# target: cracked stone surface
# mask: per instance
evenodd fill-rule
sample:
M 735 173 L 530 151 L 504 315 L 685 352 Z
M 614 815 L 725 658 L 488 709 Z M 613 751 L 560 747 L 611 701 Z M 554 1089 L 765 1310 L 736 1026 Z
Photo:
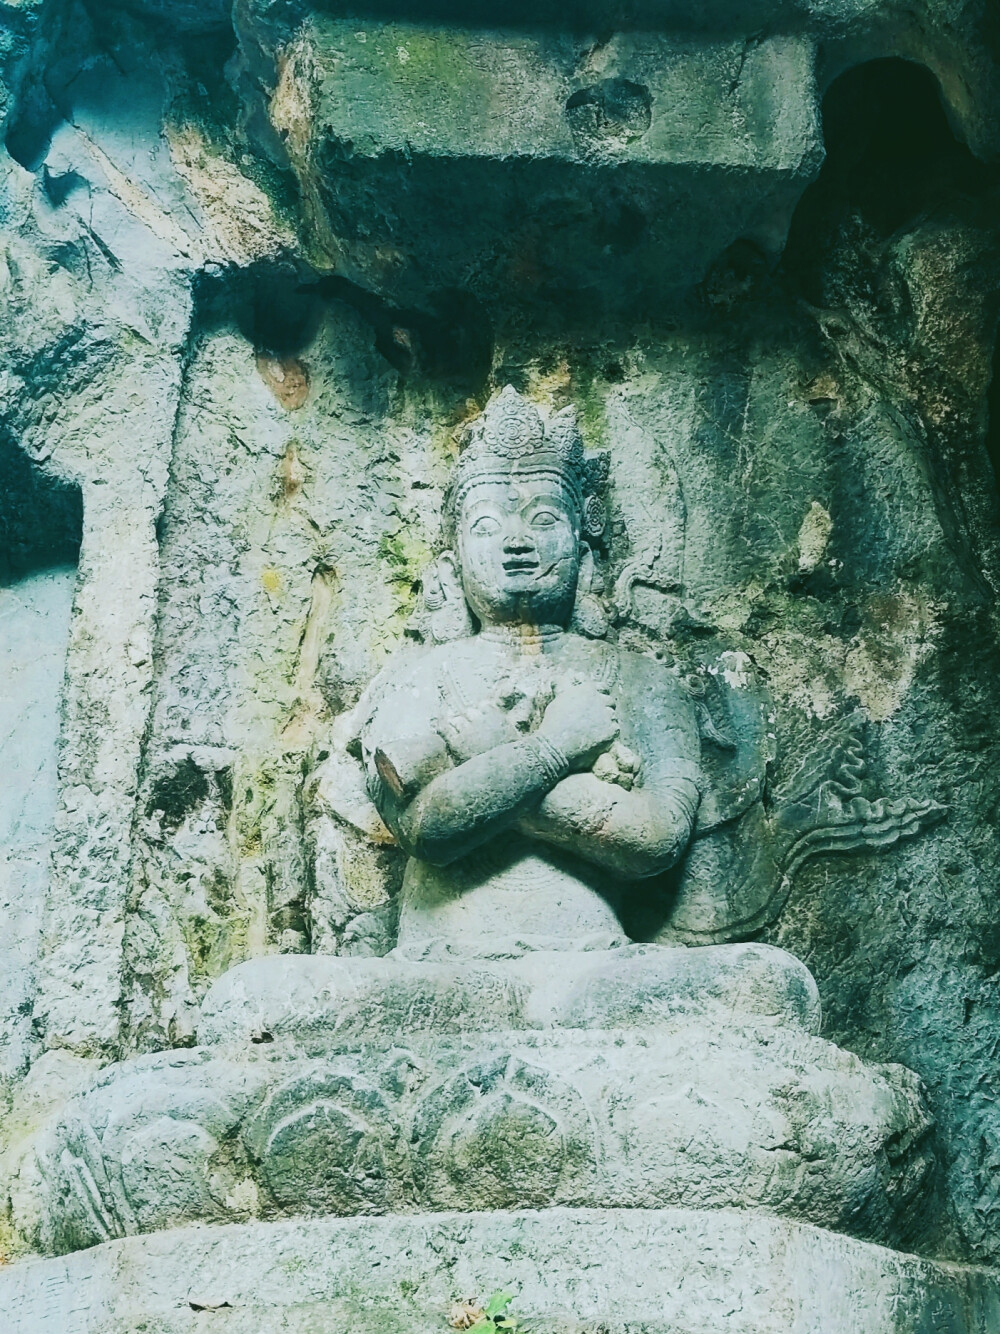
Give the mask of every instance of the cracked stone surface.
M 603 641 L 670 674 L 699 733 L 703 776 L 699 813 L 683 857 L 619 907 L 622 938 L 697 951 L 751 938 L 802 959 L 819 987 L 823 1043 L 865 1068 L 906 1067 L 929 1121 L 919 1214 L 904 1244 L 924 1259 L 889 1258 L 833 1232 L 822 1265 L 872 1285 L 871 1329 L 913 1328 L 928 1284 L 976 1331 L 992 1328 L 986 1270 L 999 1262 L 1000 1120 L 996 1111 L 1000 952 L 1000 622 L 1000 355 L 1000 36 L 986 0 L 597 4 L 488 7 L 475 0 L 377 0 L 343 11 L 298 0 L 19 1 L 0 5 L 0 615 L 3 861 L 0 865 L 0 1250 L 19 1262 L 0 1277 L 0 1296 L 85 1281 L 107 1329 L 162 1316 L 115 1291 L 113 1250 L 37 1263 L 30 1162 L 39 1135 L 132 1061 L 168 1063 L 204 1040 L 201 1004 L 231 969 L 284 961 L 388 968 L 408 890 L 392 810 L 372 807 L 358 703 L 386 665 L 456 636 L 442 555 L 442 502 L 469 427 L 508 384 L 549 421 L 572 404 L 588 455 L 607 454 L 606 522 L 587 568 Z M 811 1231 L 747 1211 L 743 1227 L 787 1258 Z M 537 1306 L 588 1329 L 607 1309 L 565 1289 Z M 157 1235 L 115 1242 L 142 1287 L 164 1254 Z M 753 1297 L 725 1328 L 797 1328 Z M 64 1297 L 38 1298 L 24 1329 L 58 1328 Z M 303 1239 L 326 1219 L 242 1223 L 254 1239 L 278 1226 Z M 263 1241 L 219 1244 L 222 1268 L 264 1252 Z M 279 1060 L 254 1038 L 246 1071 Z M 443 1294 L 415 1315 L 436 1329 Z M 577 1225 L 551 1223 L 554 1254 Z M 335 1327 L 302 1307 L 301 1329 Z M 226 1217 L 255 1216 L 247 1194 Z M 609 759 L 610 786 L 633 780 Z

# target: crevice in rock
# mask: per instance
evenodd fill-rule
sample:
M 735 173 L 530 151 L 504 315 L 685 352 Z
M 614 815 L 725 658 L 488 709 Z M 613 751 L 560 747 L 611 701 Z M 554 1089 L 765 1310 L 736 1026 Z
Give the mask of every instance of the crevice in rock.
M 25 455 L 10 436 L 0 433 L 0 586 L 6 586 L 46 569 L 77 564 L 82 537 L 83 509 L 80 489 L 44 472 Z
M 11 157 L 29 172 L 37 173 L 47 153 L 55 130 L 62 121 L 62 117 L 57 108 L 42 90 L 38 86 L 29 92 L 9 126 L 5 139 L 5 146 Z
M 216 330 L 235 326 L 258 353 L 275 358 L 291 357 L 302 353 L 315 337 L 321 321 L 323 304 L 313 288 L 315 274 L 302 266 L 262 262 L 242 269 L 228 268 L 198 275 L 194 287 L 194 303 L 197 316 L 194 322 L 195 340 Z
M 998 499 L 1000 501 L 1000 332 L 998 332 L 992 363 L 992 372 L 987 398 L 988 421 L 986 436 L 986 448 L 993 470 Z

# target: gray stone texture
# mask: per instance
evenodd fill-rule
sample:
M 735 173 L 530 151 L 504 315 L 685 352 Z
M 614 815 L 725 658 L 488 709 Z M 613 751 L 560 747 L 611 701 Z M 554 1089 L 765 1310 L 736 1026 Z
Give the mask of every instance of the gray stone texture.
M 400 1329 L 441 1328 L 449 1300 L 519 1285 L 519 1308 L 561 1330 L 992 1330 L 1000 1320 L 988 1267 L 1000 1263 L 998 619 L 1000 38 L 987 0 L 660 3 L 486 6 L 473 0 L 367 3 L 353 17 L 306 1 L 22 0 L 0 4 L 0 650 L 4 789 L 0 797 L 0 1250 L 19 1262 L 0 1274 L 0 1309 L 14 1330 L 383 1329 L 398 1298 Z M 595 953 L 485 958 L 482 943 L 420 943 L 407 907 L 451 890 L 372 777 L 378 750 L 406 777 L 371 708 L 371 682 L 448 665 L 487 681 L 463 603 L 450 600 L 441 507 L 469 426 L 508 384 L 549 423 L 572 404 L 588 456 L 607 454 L 606 521 L 581 563 L 589 599 L 569 638 L 658 684 L 698 753 L 697 808 L 670 855 L 610 893 Z M 481 1130 L 501 1102 L 525 1141 L 553 1142 L 543 1105 L 555 1098 L 566 1167 L 556 1181 L 548 1151 L 492 1163 Z M 623 687 L 594 781 L 639 800 L 645 775 L 628 767 L 635 698 Z M 519 684 L 523 728 L 534 736 L 549 702 Z M 449 764 L 474 751 L 450 709 Z M 576 983 L 613 944 L 605 989 Z M 635 1103 L 680 1097 L 681 1120 Z M 100 1243 L 62 1261 L 22 1257 Z M 383 1218 L 282 1217 L 371 1210 Z M 685 1170 L 679 1125 L 698 1147 Z
M 448 1313 L 456 1299 L 480 1300 L 506 1282 L 517 1288 L 516 1312 L 551 1334 L 718 1334 L 902 1334 L 933 1334 L 942 1328 L 991 1334 L 1000 1315 L 1000 1295 L 990 1271 L 917 1259 L 806 1226 L 742 1210 L 554 1210 L 234 1225 L 210 1230 L 190 1228 L 112 1244 L 56 1260 L 28 1262 L 0 1275 L 0 1300 L 7 1302 L 10 1334 L 136 1334 L 153 1329 L 168 1334 L 223 1331 L 244 1334 L 384 1334 L 434 1334 L 449 1327 Z
M 38 957 L 41 907 L 46 887 L 48 854 L 58 800 L 56 755 L 59 727 L 59 705 L 76 574 L 72 568 L 56 567 L 25 575 L 0 590 L 0 672 L 5 683 L 0 702 L 0 728 L 8 776 L 0 800 L 0 826 L 4 851 L 0 870 L 4 927 L 0 968 L 0 1012 L 3 1016 L 0 1043 L 0 1067 L 7 1082 L 25 1071 L 30 1051 L 30 1017 L 34 979 L 33 961 Z

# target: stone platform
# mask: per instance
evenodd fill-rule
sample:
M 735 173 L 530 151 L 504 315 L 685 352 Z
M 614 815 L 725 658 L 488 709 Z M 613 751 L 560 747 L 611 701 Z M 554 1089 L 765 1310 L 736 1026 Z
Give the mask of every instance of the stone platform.
M 260 960 L 233 969 L 206 1000 L 199 1048 L 164 1052 L 109 1067 L 57 1114 L 26 1155 L 12 1193 L 17 1226 L 42 1253 L 59 1253 L 196 1223 L 223 1225 L 300 1216 L 386 1215 L 450 1210 L 758 1208 L 890 1246 L 905 1245 L 933 1163 L 920 1081 L 901 1067 L 869 1065 L 818 1036 L 819 1013 L 812 979 L 799 962 L 771 946 L 743 945 L 692 950 L 640 945 L 610 952 L 443 965 L 376 960 Z
M 1000 1278 L 978 1268 L 931 1262 L 755 1211 L 553 1210 L 308 1220 L 178 1229 L 109 1243 L 64 1258 L 22 1263 L 0 1273 L 0 1311 L 5 1334 L 299 1334 L 444 1334 L 453 1300 L 487 1296 L 498 1287 L 517 1292 L 514 1308 L 540 1334 L 825 1334 L 992 1334 L 1000 1327 Z

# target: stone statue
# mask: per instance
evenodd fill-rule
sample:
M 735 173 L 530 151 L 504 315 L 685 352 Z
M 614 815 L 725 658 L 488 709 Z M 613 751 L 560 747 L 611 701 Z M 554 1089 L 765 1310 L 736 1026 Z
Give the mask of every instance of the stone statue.
M 316 773 L 312 794 L 321 814 L 318 843 L 353 838 L 353 856 L 329 858 L 317 868 L 321 888 L 347 889 L 360 850 L 365 882 L 389 880 L 370 853 L 395 842 L 407 855 L 397 933 L 382 945 L 410 958 L 515 956 L 529 950 L 592 950 L 624 945 L 630 936 L 670 944 L 716 944 L 747 937 L 776 919 L 801 865 L 820 854 L 887 848 L 942 818 L 945 810 L 929 800 L 864 796 L 863 722 L 858 714 L 836 722 L 790 778 L 763 801 L 775 748 L 773 703 L 743 653 L 690 651 L 684 664 L 607 641 L 610 622 L 597 566 L 607 518 L 601 492 L 609 470 L 606 456 L 586 457 L 572 407 L 543 420 L 537 409 L 508 385 L 473 424 L 444 501 L 445 550 L 423 578 L 427 616 L 416 628 L 425 646 L 401 650 L 337 726 L 333 752 Z M 640 557 L 627 562 L 616 578 L 612 606 L 621 629 L 631 623 L 634 586 L 656 578 Z
M 798 777 L 778 814 L 762 808 L 765 714 L 746 689 L 728 714 L 735 740 L 714 723 L 711 705 L 661 661 L 606 640 L 595 547 L 606 523 L 600 493 L 607 462 L 587 457 L 571 411 L 544 418 L 508 387 L 474 425 L 445 500 L 446 550 L 427 579 L 428 642 L 401 650 L 340 724 L 318 786 L 329 809 L 379 847 L 395 840 L 407 854 L 397 940 L 386 958 L 276 955 L 245 961 L 217 980 L 202 1004 L 197 1048 L 138 1057 L 103 1070 L 29 1145 L 12 1194 L 18 1224 L 39 1248 L 60 1251 L 191 1221 L 505 1208 L 756 1208 L 883 1242 L 900 1242 L 930 1177 L 929 1123 L 918 1079 L 898 1066 L 873 1067 L 820 1038 L 817 986 L 802 962 L 760 943 L 633 944 L 622 924 L 630 894 L 699 863 L 698 886 L 725 862 L 697 856 L 715 830 L 736 826 L 764 885 L 816 848 L 893 842 L 933 816 L 929 803 L 868 801 L 857 792 L 862 756 L 850 731 L 830 759 Z M 750 903 L 720 874 L 716 902 L 735 904 L 719 937 Z M 769 912 L 773 889 L 756 896 Z
M 553 417 L 547 433 L 537 411 L 509 387 L 488 408 L 454 474 L 445 504 L 446 530 L 455 547 L 436 562 L 441 611 L 468 631 L 463 637 L 432 646 L 407 665 L 390 664 L 362 706 L 361 744 L 371 797 L 386 824 L 410 857 L 403 886 L 398 949 L 410 957 L 429 958 L 446 952 L 504 958 L 532 949 L 606 949 L 627 943 L 616 913 L 624 885 L 666 871 L 682 855 L 692 835 L 699 798 L 699 734 L 692 702 L 672 675 L 651 659 L 585 636 L 594 541 L 604 530 L 604 508 L 595 488 L 606 472 L 606 459 L 586 460 L 572 409 Z

